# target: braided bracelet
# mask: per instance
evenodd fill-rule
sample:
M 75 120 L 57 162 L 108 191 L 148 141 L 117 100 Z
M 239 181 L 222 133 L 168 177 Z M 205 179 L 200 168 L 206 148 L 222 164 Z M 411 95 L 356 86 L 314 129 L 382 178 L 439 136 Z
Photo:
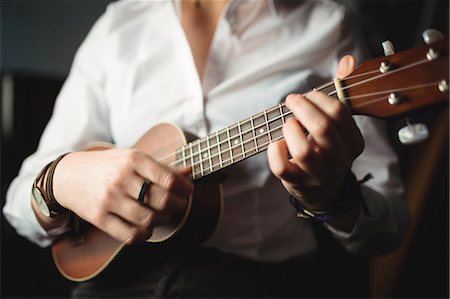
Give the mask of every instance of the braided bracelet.
M 365 214 L 369 216 L 369 213 L 365 202 L 362 196 L 358 182 L 354 174 L 350 171 L 345 180 L 343 190 L 341 193 L 345 196 L 343 200 L 335 200 L 331 206 L 325 210 L 319 211 L 312 211 L 308 209 L 297 199 L 291 195 L 289 198 L 290 202 L 294 207 L 296 209 L 298 218 L 311 219 L 320 223 L 327 223 L 340 216 L 349 213 L 353 208 L 357 202 L 361 202 L 362 207 Z M 371 178 L 370 173 L 360 182 L 364 182 Z
M 50 217 L 55 217 L 63 212 L 68 211 L 64 207 L 63 208 L 55 198 L 53 192 L 53 178 L 55 170 L 57 165 L 63 157 L 67 155 L 69 153 L 66 153 L 61 155 L 55 160 L 51 163 L 49 168 L 48 171 L 46 181 L 46 187 L 45 187 L 47 198 L 47 206 L 49 207 L 50 213 Z

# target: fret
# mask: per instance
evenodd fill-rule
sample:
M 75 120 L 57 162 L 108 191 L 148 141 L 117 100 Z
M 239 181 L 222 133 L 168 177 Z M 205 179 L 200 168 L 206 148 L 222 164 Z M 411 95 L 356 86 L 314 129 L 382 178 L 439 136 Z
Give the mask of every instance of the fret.
M 280 114 L 279 114 L 281 118 L 283 125 L 285 122 L 283 109 L 282 107 L 286 105 L 280 104 L 278 106 Z
M 218 132 L 217 130 L 216 134 L 217 148 L 219 160 L 220 166 L 220 168 L 223 168 L 222 154 L 220 146 L 219 130 Z
M 241 150 L 242 150 L 242 154 L 245 159 L 246 155 L 246 154 L 244 146 L 242 131 L 240 122 L 238 122 L 237 125 L 238 130 L 239 134 Z
M 255 132 L 255 127 L 254 123 L 253 116 L 250 117 L 251 123 L 253 136 L 253 140 L 255 145 L 255 149 L 258 153 L 258 145 Z
M 181 157 L 183 165 L 183 167 L 186 167 L 185 155 L 184 146 L 181 149 Z M 177 156 L 179 156 L 177 153 L 176 161 L 179 161 L 179 157 Z
M 245 154 L 245 156 L 250 156 L 257 152 L 256 147 L 255 149 L 256 142 L 255 144 L 254 132 L 251 118 L 245 120 L 240 122 L 240 124 L 242 132 L 243 145 Z
M 258 135 L 265 133 L 265 119 L 263 114 L 259 114 L 253 117 L 254 121 L 254 123 L 257 134 Z
M 184 167 L 184 159 L 183 154 L 184 152 L 182 147 L 181 150 L 179 149 L 175 151 L 175 164 L 176 166 L 180 166 L 182 163 Z
M 184 167 L 186 167 L 186 163 L 185 156 L 184 145 L 181 149 L 181 155 L 183 166 Z M 176 158 L 177 162 L 179 160 L 178 157 Z
M 217 143 L 216 134 L 215 134 L 208 136 L 208 147 L 210 156 L 211 170 L 213 172 L 221 168 L 220 156 Z
M 207 137 L 206 142 L 207 142 L 208 156 L 209 164 L 211 173 L 213 170 L 213 166 L 211 154 L 211 149 L 209 139 L 209 137 Z
M 261 113 L 255 116 L 254 115 L 255 135 L 255 139 L 260 151 L 266 149 L 269 141 L 267 137 L 266 121 L 264 116 L 265 115 Z
M 193 143 L 190 143 L 190 154 L 192 166 L 193 178 L 197 178 L 196 177 L 199 173 L 200 167 L 198 163 L 198 157 L 196 153 L 194 153 L 193 149 Z
M 207 139 L 203 139 L 199 141 L 199 144 L 201 152 L 201 167 L 203 170 L 202 175 L 206 175 L 210 173 L 211 173 L 211 165 L 209 161 L 209 155 L 208 150 Z
M 282 104 L 281 107 L 282 115 L 281 115 L 284 121 L 289 115 L 290 111 L 285 104 Z
M 271 133 L 269 126 L 269 122 L 267 112 L 265 109 L 263 112 L 264 114 L 266 129 L 269 140 L 269 144 L 270 143 L 272 142 Z
M 230 152 L 230 159 L 231 163 L 234 163 L 233 152 L 231 142 L 230 131 L 228 126 L 226 129 L 227 134 L 228 148 Z
M 202 161 L 201 148 L 199 139 L 197 143 L 198 149 L 198 164 L 199 162 L 201 176 L 205 175 L 204 174 L 203 163 Z
M 272 140 L 276 140 L 282 137 L 282 128 L 284 124 L 284 119 L 281 115 L 282 109 L 278 107 L 274 107 L 268 110 L 267 111 L 268 123 L 270 134 L 271 141 Z
M 183 160 L 184 160 L 183 164 L 184 166 L 188 166 L 192 165 L 191 160 L 192 160 L 192 156 L 189 152 L 189 144 L 182 146 L 183 154 Z
M 222 130 L 218 131 L 218 136 L 219 142 L 218 140 L 219 146 L 219 151 L 222 162 L 222 167 L 224 167 L 232 163 L 231 160 L 231 153 L 229 147 L 229 143 L 228 134 L 226 128 Z
M 230 139 L 231 143 L 232 161 L 239 161 L 243 159 L 242 146 L 241 138 L 239 133 L 239 129 L 237 125 L 235 125 L 227 128 L 230 135 L 229 141 Z

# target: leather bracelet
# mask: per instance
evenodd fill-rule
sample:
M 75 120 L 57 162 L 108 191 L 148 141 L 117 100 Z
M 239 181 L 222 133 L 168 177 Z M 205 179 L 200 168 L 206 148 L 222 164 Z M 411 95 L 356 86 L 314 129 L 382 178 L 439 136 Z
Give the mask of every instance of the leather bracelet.
M 41 170 L 36 178 L 33 183 L 33 188 L 37 188 L 41 193 L 44 197 L 45 199 L 46 195 L 46 194 L 42 188 L 41 189 L 40 183 L 45 176 L 46 173 L 51 164 L 51 162 L 50 162 Z
M 47 175 L 45 192 L 47 196 L 46 197 L 46 201 L 48 208 L 49 206 L 50 214 L 50 218 L 51 216 L 53 218 L 68 210 L 66 208 L 62 207 L 59 203 L 55 198 L 53 192 L 53 178 L 55 170 L 57 165 L 63 157 L 67 155 L 69 153 L 66 153 L 61 155 L 55 160 L 50 164 Z
M 340 196 L 344 196 L 344 200 L 335 200 L 331 206 L 325 210 L 319 211 L 312 211 L 308 209 L 297 199 L 291 195 L 289 199 L 291 204 L 293 205 L 297 212 L 297 218 L 311 219 L 320 223 L 327 223 L 340 216 L 349 213 L 354 207 L 358 202 L 361 202 L 364 212 L 368 214 L 367 206 L 366 205 L 361 194 L 359 184 L 354 174 L 350 171 L 346 178 L 344 183 L 343 190 Z M 368 179 L 365 177 L 364 181 Z

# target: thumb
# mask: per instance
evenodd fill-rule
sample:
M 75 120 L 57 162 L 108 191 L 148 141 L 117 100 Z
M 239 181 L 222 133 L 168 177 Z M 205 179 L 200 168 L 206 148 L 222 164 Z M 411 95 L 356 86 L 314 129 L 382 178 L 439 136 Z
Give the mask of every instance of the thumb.
M 339 62 L 338 67 L 336 73 L 336 77 L 340 79 L 341 79 L 349 75 L 355 69 L 356 61 L 355 57 L 351 55 L 344 55 Z

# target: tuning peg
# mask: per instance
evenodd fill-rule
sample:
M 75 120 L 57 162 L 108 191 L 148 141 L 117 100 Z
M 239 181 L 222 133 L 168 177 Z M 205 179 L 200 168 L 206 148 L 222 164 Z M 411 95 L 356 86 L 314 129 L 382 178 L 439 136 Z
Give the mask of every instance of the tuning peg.
M 422 37 L 425 43 L 429 45 L 430 44 L 439 40 L 441 40 L 445 38 L 443 34 L 439 31 L 435 29 L 427 29 L 422 33 Z
M 395 54 L 395 50 L 393 44 L 390 40 L 385 40 L 387 41 L 382 42 L 383 51 L 385 56 L 387 56 Z
M 398 133 L 398 137 L 401 143 L 407 145 L 416 144 L 421 142 L 427 139 L 429 135 L 428 127 L 424 124 L 419 123 L 413 124 L 407 118 L 407 125 L 399 130 Z

